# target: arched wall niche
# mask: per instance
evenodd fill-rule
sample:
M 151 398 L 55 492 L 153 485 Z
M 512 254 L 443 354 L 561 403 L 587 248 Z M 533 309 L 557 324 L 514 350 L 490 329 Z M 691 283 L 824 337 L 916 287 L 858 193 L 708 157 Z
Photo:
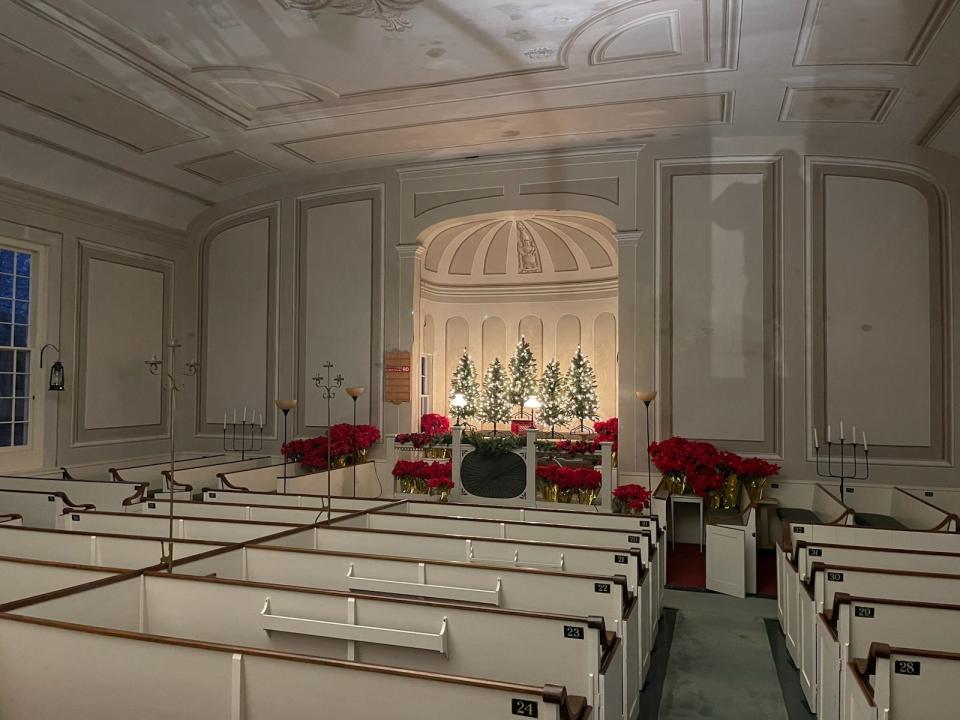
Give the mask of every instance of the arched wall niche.
M 432 322 L 423 321 L 420 348 L 423 355 L 431 355 L 431 348 L 445 348 L 445 358 L 432 353 L 431 410 L 448 413 L 450 378 L 464 346 L 471 352 L 481 379 L 495 357 L 506 367 L 521 336 L 531 344 L 539 373 L 548 360 L 557 359 L 565 370 L 580 345 L 596 368 L 602 417 L 615 416 L 617 409 L 617 375 L 618 251 L 613 223 L 606 217 L 580 211 L 527 210 L 459 217 L 439 223 L 424 231 L 419 237 L 423 261 L 420 275 L 419 314 Z

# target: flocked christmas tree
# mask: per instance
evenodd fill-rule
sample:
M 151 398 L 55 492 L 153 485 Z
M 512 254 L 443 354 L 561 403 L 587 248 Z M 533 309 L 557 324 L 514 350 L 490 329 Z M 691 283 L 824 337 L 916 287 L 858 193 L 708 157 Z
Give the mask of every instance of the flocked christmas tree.
M 539 399 L 542 404 L 539 415 L 539 423 L 549 427 L 553 436 L 556 426 L 565 424 L 570 419 L 569 406 L 569 396 L 567 390 L 566 379 L 563 374 L 559 362 L 553 359 L 545 367 L 539 385 Z
M 498 423 L 504 423 L 509 422 L 511 415 L 510 411 L 511 407 L 508 397 L 508 379 L 499 358 L 495 358 L 485 373 L 480 413 L 482 420 L 493 424 L 494 435 L 496 433 Z
M 467 404 L 456 412 L 464 419 L 471 419 L 477 416 L 479 409 L 480 391 L 476 365 L 465 347 L 454 371 L 451 381 L 450 401 L 458 393 L 463 395 Z
M 568 387 L 569 407 L 571 417 L 576 418 L 580 424 L 580 432 L 585 432 L 585 421 L 599 419 L 598 408 L 597 385 L 595 373 L 588 359 L 584 356 L 579 346 L 570 364 L 566 379 Z
M 519 411 L 522 415 L 525 401 L 537 393 L 536 368 L 536 361 L 529 344 L 522 335 L 517 344 L 514 355 L 509 362 L 509 384 L 508 399 L 511 405 L 519 407 Z

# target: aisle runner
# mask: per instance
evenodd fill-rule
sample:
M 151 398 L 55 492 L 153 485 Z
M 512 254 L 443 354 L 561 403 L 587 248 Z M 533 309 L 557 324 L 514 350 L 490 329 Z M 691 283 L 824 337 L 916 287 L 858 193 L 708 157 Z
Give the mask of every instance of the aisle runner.
M 752 598 L 743 600 L 710 593 L 684 592 L 667 590 L 663 605 L 679 609 L 659 714 L 660 720 L 691 720 L 701 718 L 739 720 L 750 718 L 769 720 L 787 720 L 787 715 L 764 624 L 764 618 L 777 615 L 775 601 Z

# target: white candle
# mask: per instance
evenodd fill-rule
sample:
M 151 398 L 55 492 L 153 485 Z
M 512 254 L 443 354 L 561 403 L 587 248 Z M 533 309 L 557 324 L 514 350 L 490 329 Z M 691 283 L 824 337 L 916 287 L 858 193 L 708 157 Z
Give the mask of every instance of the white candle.
M 828 444 L 832 442 L 832 430 L 831 425 L 828 424 L 827 433 L 827 442 Z
M 866 439 L 865 432 L 862 433 L 863 447 L 865 452 L 869 451 L 868 450 L 867 440 Z
M 818 437 L 817 430 L 814 426 L 813 431 L 815 448 L 818 449 L 820 448 Z
M 247 417 L 247 408 L 248 407 L 244 406 L 242 419 L 245 424 Z
M 223 427 L 224 431 L 226 429 L 227 421 L 227 414 L 225 411 L 223 421 Z
M 233 424 L 235 425 L 237 421 L 237 411 L 235 407 L 233 410 Z
M 841 418 L 839 428 L 839 435 L 841 442 L 844 440 L 844 434 L 843 421 Z
M 264 425 L 264 423 L 263 414 L 261 410 L 260 415 L 260 428 L 262 429 Z
M 853 426 L 851 434 L 852 439 L 852 443 L 855 447 L 857 443 L 856 438 L 856 428 L 857 427 Z

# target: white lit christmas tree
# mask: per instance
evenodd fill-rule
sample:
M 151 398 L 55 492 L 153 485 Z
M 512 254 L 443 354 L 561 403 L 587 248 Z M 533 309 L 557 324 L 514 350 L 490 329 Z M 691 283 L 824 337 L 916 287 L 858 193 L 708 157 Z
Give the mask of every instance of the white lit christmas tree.
M 559 362 L 554 359 L 548 362 L 540 379 L 539 396 L 542 406 L 539 413 L 539 423 L 549 427 L 553 436 L 556 426 L 564 424 L 570 420 L 569 406 L 569 398 L 566 381 Z
M 572 417 L 580 421 L 580 432 L 585 432 L 585 420 L 599 420 L 598 408 L 597 385 L 595 373 L 588 359 L 584 356 L 580 346 L 571 361 L 567 375 L 569 410 Z
M 511 417 L 511 406 L 508 396 L 508 380 L 500 359 L 496 357 L 485 372 L 480 413 L 481 417 L 485 422 L 492 423 L 494 435 L 497 433 L 497 424 L 509 422 Z
M 525 401 L 537 393 L 536 368 L 536 360 L 529 344 L 522 335 L 516 346 L 515 352 L 508 365 L 509 373 L 509 384 L 508 399 L 511 405 L 519 407 L 519 411 L 522 415 Z
M 465 419 L 471 419 L 476 417 L 479 410 L 480 391 L 476 364 L 465 347 L 454 371 L 451 381 L 450 401 L 458 393 L 464 396 L 467 404 L 458 412 Z

